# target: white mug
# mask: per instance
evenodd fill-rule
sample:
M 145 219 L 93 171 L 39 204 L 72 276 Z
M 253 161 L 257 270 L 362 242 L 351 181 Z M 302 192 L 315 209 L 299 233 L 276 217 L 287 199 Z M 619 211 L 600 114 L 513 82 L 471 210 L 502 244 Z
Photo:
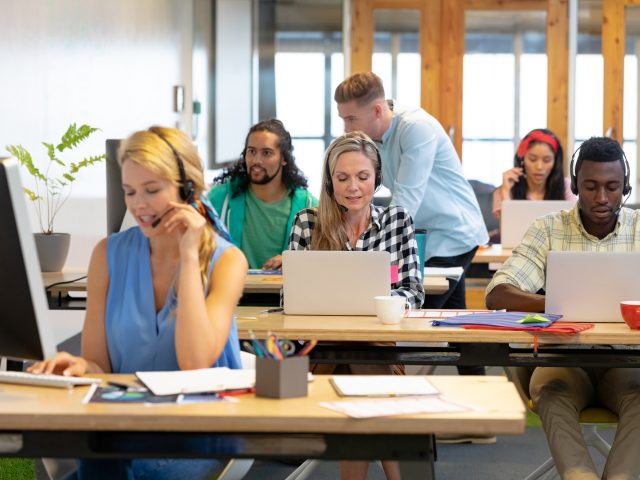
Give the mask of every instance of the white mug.
M 401 321 L 405 314 L 406 310 L 411 310 L 411 305 L 405 297 L 401 296 L 376 296 L 374 299 L 376 315 L 382 324 L 396 324 Z

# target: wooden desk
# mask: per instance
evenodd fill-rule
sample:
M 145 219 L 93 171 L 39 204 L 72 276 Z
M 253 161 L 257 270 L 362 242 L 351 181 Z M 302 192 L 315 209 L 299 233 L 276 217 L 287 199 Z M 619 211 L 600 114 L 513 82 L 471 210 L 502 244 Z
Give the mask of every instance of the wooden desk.
M 538 332 L 487 330 L 468 330 L 452 327 L 433 327 L 429 318 L 405 318 L 399 325 L 382 325 L 375 316 L 312 316 L 284 315 L 280 313 L 261 313 L 264 309 L 257 307 L 238 307 L 237 312 L 237 324 L 240 338 L 248 338 L 249 329 L 259 338 L 265 338 L 268 332 L 274 332 L 292 339 L 315 339 L 327 342 L 352 342 L 346 345 L 317 346 L 312 353 L 312 360 L 323 363 L 381 363 L 414 364 L 524 366 L 540 365 L 585 366 L 613 366 L 640 367 L 640 349 L 611 349 L 609 345 L 640 346 L 640 330 L 630 330 L 625 323 L 597 323 L 593 328 L 574 335 L 558 335 Z M 370 347 L 364 342 L 452 342 L 450 346 L 432 346 Z M 534 336 L 538 338 L 539 346 L 538 353 L 534 354 L 532 347 Z M 352 343 L 361 342 L 361 346 Z
M 320 406 L 319 402 L 340 400 L 329 383 L 327 375 L 317 377 L 309 385 L 309 397 L 280 400 L 257 398 L 252 394 L 235 397 L 239 402 L 181 405 L 81 404 L 88 387 L 68 390 L 1 384 L 0 392 L 0 455 L 18 457 L 106 458 L 110 457 L 210 457 L 362 459 L 425 460 L 428 464 L 422 477 L 433 478 L 433 453 L 432 434 L 446 433 L 489 434 L 522 434 L 525 426 L 525 408 L 513 384 L 500 377 L 429 376 L 435 386 L 451 400 L 479 407 L 480 411 L 457 413 L 408 415 L 367 419 L 354 419 Z
M 282 275 L 247 275 L 245 282 L 244 293 L 256 293 L 279 294 L 282 286 Z M 67 282 L 86 275 L 86 271 L 80 270 L 66 270 L 62 272 L 47 272 L 42 274 L 45 288 L 50 285 L 61 282 Z M 427 277 L 424 282 L 426 293 L 434 295 L 441 294 L 447 291 L 449 287 L 449 281 L 444 277 Z M 74 291 L 86 291 L 86 278 L 80 280 L 55 286 L 49 289 L 50 294 L 54 297 L 65 295 L 69 292 Z
M 511 256 L 512 250 L 508 248 L 504 248 L 499 244 L 494 244 L 487 247 L 482 247 L 477 250 L 475 255 L 472 260 L 472 263 L 503 263 Z

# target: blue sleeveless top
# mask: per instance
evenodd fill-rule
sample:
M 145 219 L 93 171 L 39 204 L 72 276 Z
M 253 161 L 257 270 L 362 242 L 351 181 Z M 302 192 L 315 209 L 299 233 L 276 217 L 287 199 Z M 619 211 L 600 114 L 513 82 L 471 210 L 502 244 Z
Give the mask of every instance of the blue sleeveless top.
M 170 288 L 164 306 L 156 315 L 151 269 L 149 240 L 137 226 L 110 236 L 107 241 L 107 258 L 109 273 L 109 283 L 105 316 L 106 339 L 113 373 L 133 373 L 137 371 L 168 371 L 179 370 L 175 346 L 175 330 L 177 298 L 175 284 Z M 225 349 L 213 366 L 218 367 L 241 368 L 238 334 L 234 315 Z M 209 266 L 207 285 L 210 280 L 213 267 L 223 252 L 233 244 L 217 235 L 215 249 Z

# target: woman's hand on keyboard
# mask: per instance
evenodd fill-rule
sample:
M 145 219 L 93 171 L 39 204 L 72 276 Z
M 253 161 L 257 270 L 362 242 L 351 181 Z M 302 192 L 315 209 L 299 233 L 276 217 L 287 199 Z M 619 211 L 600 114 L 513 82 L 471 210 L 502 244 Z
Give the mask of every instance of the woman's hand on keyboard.
M 58 352 L 54 357 L 35 364 L 28 368 L 28 372 L 35 373 L 58 374 L 68 376 L 80 376 L 87 372 L 88 364 L 84 358 L 72 355 L 66 352 Z

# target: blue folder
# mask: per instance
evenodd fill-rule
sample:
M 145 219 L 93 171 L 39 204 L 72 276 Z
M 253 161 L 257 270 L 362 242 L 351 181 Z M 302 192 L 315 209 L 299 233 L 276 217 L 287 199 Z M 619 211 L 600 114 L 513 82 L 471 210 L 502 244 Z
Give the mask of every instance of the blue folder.
M 544 314 L 528 312 L 490 312 L 486 313 L 475 313 L 451 317 L 441 320 L 434 320 L 431 325 L 438 326 L 457 326 L 474 325 L 504 327 L 531 328 L 543 328 L 548 327 L 563 316 L 562 315 L 550 314 Z M 533 316 L 538 316 L 547 319 L 547 321 L 539 321 L 523 320 Z

